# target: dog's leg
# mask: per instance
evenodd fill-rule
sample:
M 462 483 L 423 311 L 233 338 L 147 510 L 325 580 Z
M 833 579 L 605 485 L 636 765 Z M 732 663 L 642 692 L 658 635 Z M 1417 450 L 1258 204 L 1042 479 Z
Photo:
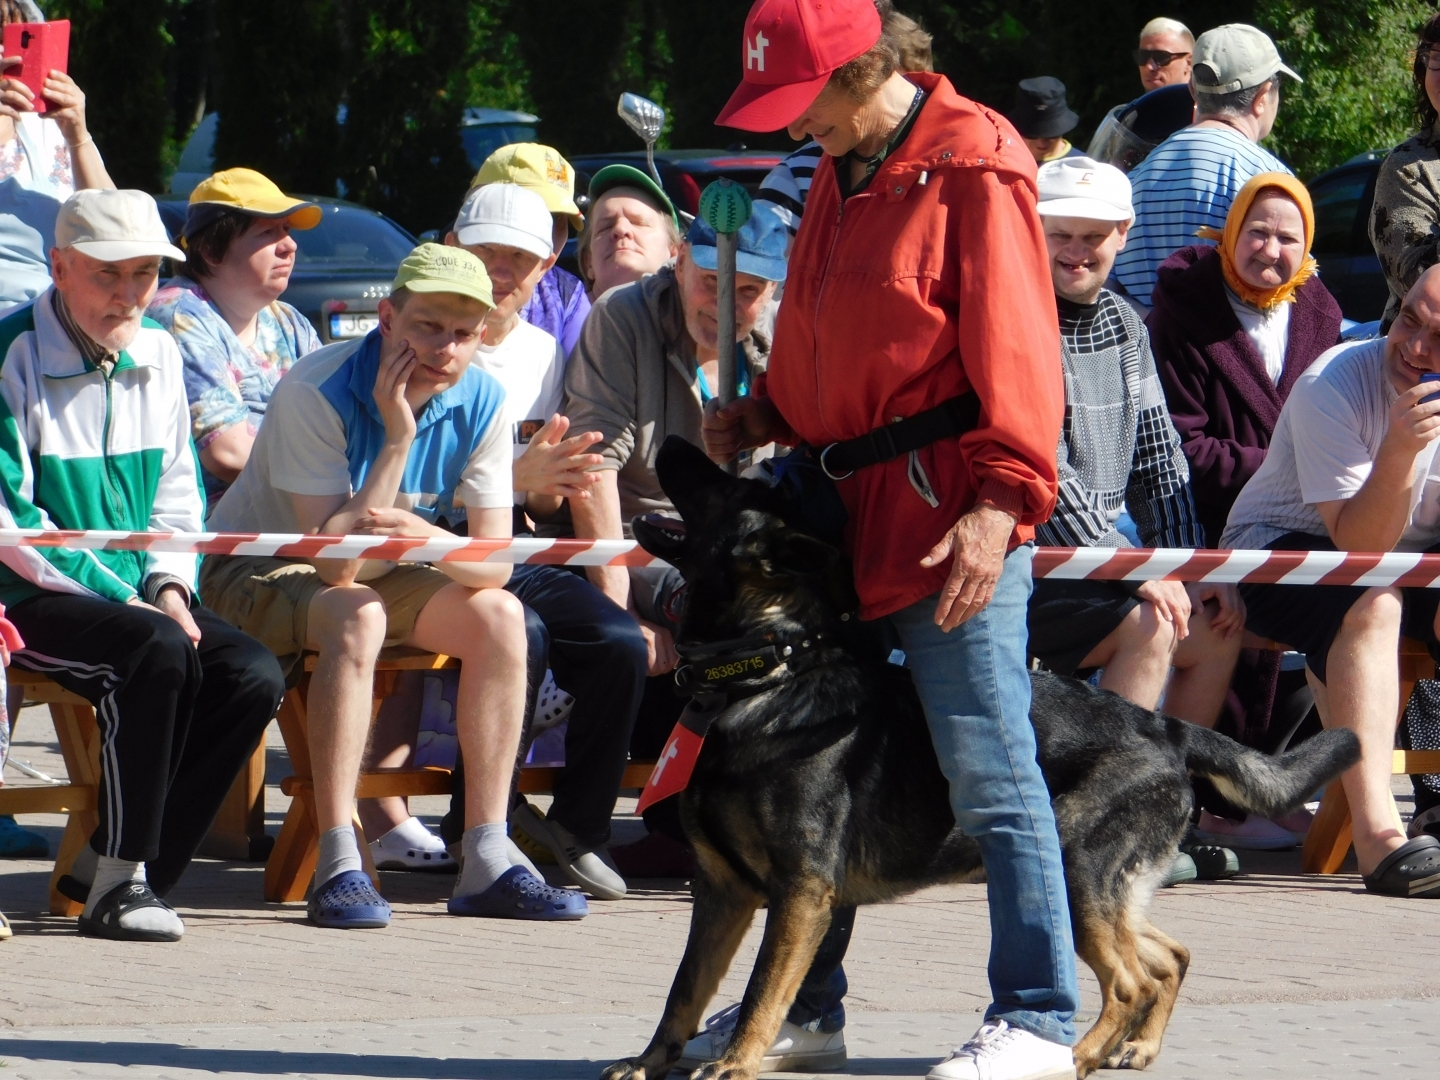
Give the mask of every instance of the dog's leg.
M 1144 1069 L 1158 1057 L 1163 1037 L 1188 966 L 1190 955 L 1186 947 L 1147 923 L 1137 933 L 1137 952 L 1147 972 L 1157 985 L 1158 994 L 1147 1014 L 1114 1055 L 1122 1067 Z
M 724 1056 L 692 1075 L 698 1080 L 755 1080 L 760 1065 L 801 985 L 830 922 L 834 892 L 830 882 L 810 881 L 770 904 L 762 944 L 741 1005 L 737 1026 Z
M 600 1080 L 661 1080 L 681 1057 L 685 1043 L 697 1030 L 705 1008 L 713 997 L 751 923 L 761 898 L 733 876 L 717 884 L 704 875 L 695 878 L 692 917 L 686 948 L 671 989 L 662 1018 L 649 1045 L 640 1057 L 616 1062 L 605 1069 Z
M 1138 1012 L 1146 1007 L 1147 997 L 1136 976 L 1140 967 L 1134 940 L 1124 922 L 1123 910 L 1108 918 L 1097 912 L 1077 917 L 1074 923 L 1077 953 L 1096 975 L 1102 994 L 1102 1010 L 1095 1023 L 1076 1045 L 1074 1052 L 1077 1076 L 1083 1078 L 1105 1062 L 1135 1026 Z M 1072 896 L 1072 906 L 1080 916 L 1080 906 Z

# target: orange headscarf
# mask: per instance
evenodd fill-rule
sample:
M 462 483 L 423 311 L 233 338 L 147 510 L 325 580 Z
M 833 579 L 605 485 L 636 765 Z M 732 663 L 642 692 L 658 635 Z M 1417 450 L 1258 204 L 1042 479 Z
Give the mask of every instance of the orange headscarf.
M 1314 235 L 1314 213 L 1312 201 L 1304 184 L 1292 175 L 1274 172 L 1256 174 L 1237 194 L 1228 212 L 1223 231 L 1203 226 L 1196 235 L 1217 241 L 1225 282 L 1243 301 L 1262 310 L 1269 310 L 1284 302 L 1294 302 L 1294 294 L 1318 269 L 1317 263 L 1309 254 Z M 1304 255 L 1300 267 L 1290 280 L 1272 289 L 1260 289 L 1244 281 L 1236 270 L 1234 254 L 1241 228 L 1254 201 L 1265 191 L 1272 189 L 1280 190 L 1294 200 L 1301 213 L 1304 230 Z

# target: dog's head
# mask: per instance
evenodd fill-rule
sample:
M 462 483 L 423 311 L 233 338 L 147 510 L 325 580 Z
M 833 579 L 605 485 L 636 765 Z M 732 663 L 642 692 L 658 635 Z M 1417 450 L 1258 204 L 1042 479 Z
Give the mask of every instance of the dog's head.
M 855 608 L 855 599 L 847 564 L 837 549 L 788 525 L 797 510 L 783 495 L 763 482 L 734 478 L 710 461 L 702 451 L 675 435 L 667 438 L 656 457 L 656 469 L 662 487 L 683 518 L 683 529 L 658 518 L 637 518 L 633 524 L 634 537 L 646 551 L 668 562 L 682 572 L 689 587 L 680 635 L 686 640 L 703 642 L 743 636 L 764 629 L 821 629 Z

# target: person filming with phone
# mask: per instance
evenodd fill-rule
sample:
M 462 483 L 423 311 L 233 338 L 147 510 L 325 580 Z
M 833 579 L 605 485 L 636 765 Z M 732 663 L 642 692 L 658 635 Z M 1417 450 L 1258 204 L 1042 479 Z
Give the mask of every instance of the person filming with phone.
M 61 204 L 79 189 L 115 189 L 86 121 L 86 95 L 65 71 L 52 68 L 45 78 L 41 95 L 17 77 L 25 58 L 8 50 L 0 63 L 0 310 L 32 300 L 51 285 L 48 254 L 53 245 L 55 221 Z M 43 24 L 46 17 L 32 0 L 0 0 L 0 26 Z

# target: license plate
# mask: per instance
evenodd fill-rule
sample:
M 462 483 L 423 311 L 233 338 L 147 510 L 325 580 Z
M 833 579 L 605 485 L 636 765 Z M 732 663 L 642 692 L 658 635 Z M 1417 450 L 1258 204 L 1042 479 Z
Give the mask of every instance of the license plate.
M 332 340 L 357 338 L 362 337 L 378 327 L 379 323 L 378 313 L 340 314 L 330 314 L 330 336 Z

